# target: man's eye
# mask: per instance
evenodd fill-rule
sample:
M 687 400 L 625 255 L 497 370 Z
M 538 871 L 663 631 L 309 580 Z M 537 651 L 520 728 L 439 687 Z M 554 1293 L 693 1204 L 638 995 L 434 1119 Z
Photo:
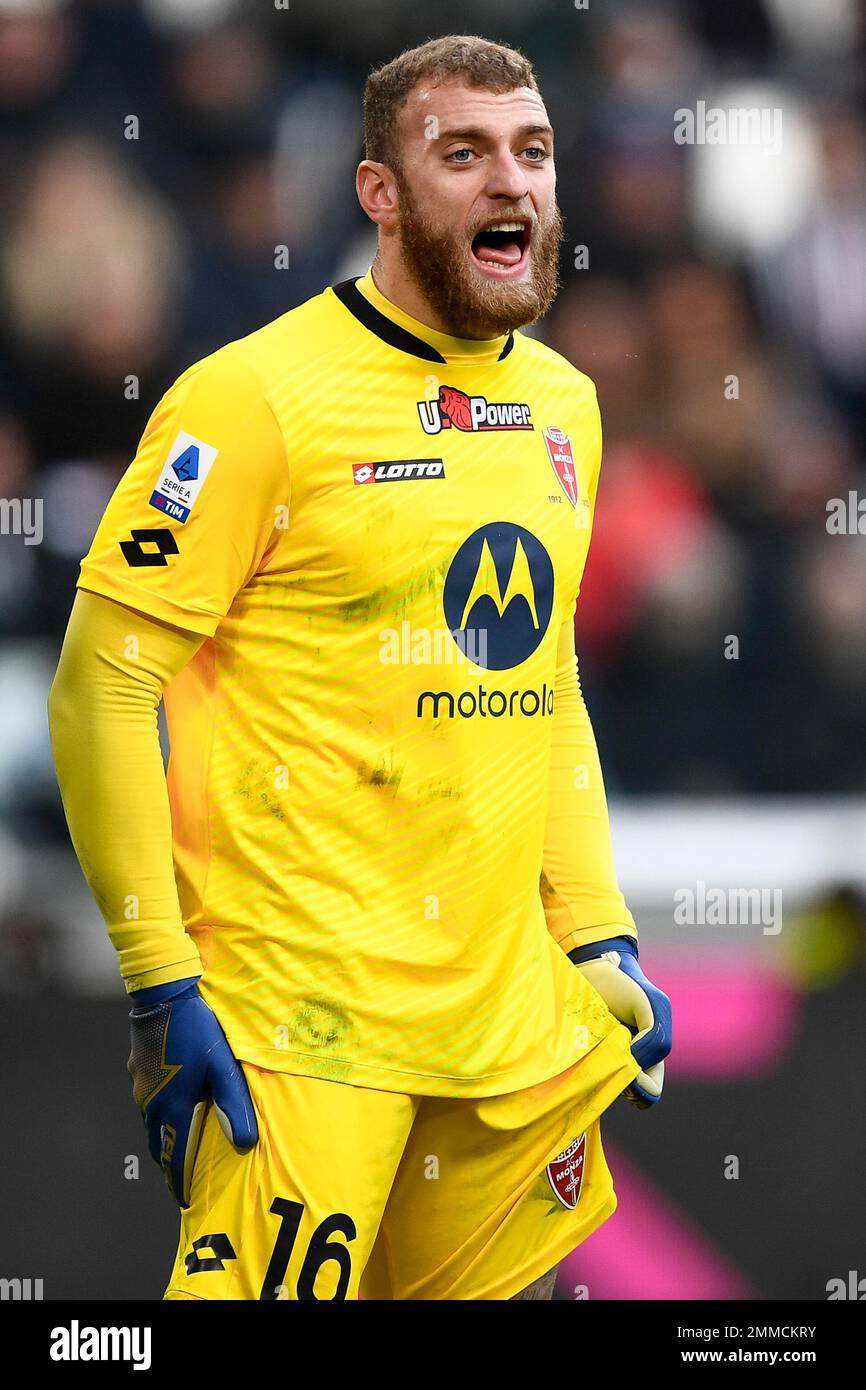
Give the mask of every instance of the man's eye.
M 471 157 L 472 150 L 466 147 L 465 147 L 448 154 L 447 158 L 457 163 L 465 163 L 469 160 L 457 158 L 459 156 L 466 155 Z
M 539 156 L 530 162 L 542 162 L 543 159 L 547 158 L 548 152 L 544 147 L 528 147 L 523 153 L 530 155 Z

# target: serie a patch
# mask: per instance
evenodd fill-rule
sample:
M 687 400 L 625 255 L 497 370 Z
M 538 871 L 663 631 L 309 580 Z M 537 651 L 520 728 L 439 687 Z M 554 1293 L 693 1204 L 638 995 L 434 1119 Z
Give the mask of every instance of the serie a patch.
M 149 501 L 152 506 L 175 521 L 186 523 L 219 450 L 182 431 L 177 436 L 161 469 L 159 479 Z

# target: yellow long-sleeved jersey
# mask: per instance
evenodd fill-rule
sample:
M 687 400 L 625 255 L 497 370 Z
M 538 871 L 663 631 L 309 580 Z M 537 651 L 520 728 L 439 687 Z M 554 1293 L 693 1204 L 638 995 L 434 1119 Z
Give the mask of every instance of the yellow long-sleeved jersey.
M 636 928 L 615 882 L 601 769 L 576 674 L 572 622 L 589 539 L 601 454 L 599 415 L 592 383 L 557 354 L 521 333 L 487 342 L 457 340 L 423 326 L 381 296 L 370 275 L 334 288 L 188 369 L 159 404 L 82 565 L 79 597 L 51 701 L 59 777 L 73 838 L 118 950 L 128 989 L 197 973 L 238 1057 L 268 1067 L 421 1094 L 496 1094 L 536 1083 L 562 1070 L 618 1025 L 563 949 Z M 154 711 L 163 687 L 171 744 L 167 792 L 161 774 Z M 75 714 L 99 686 L 86 720 Z

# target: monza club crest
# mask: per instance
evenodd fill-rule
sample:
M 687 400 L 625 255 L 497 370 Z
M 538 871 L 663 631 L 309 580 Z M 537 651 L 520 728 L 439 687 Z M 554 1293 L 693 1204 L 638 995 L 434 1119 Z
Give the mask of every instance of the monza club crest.
M 571 1211 L 576 1207 L 580 1196 L 585 1168 L 586 1148 L 586 1131 L 580 1137 L 572 1141 L 567 1148 L 547 1165 L 546 1172 L 554 1193 L 562 1205 Z
M 543 430 L 543 437 L 551 463 L 562 487 L 575 509 L 578 504 L 579 494 L 570 438 L 568 434 L 552 425 Z

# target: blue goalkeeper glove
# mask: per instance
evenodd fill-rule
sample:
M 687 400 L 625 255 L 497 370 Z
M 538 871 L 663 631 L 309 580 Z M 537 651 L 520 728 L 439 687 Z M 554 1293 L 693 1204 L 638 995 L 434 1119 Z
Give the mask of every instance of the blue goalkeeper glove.
M 648 1108 L 661 1098 L 664 1075 L 664 1059 L 670 1052 L 672 1043 L 671 1004 L 667 996 L 647 979 L 639 965 L 637 944 L 631 936 L 620 936 L 568 951 L 569 957 L 602 996 L 613 1014 L 628 1027 L 632 1035 L 631 1051 L 642 1070 L 623 1094 L 638 1108 Z
M 133 1081 L 133 1096 L 144 1117 L 150 1154 L 161 1167 L 170 1190 L 182 1209 L 189 1206 L 192 1170 L 208 1099 L 212 1099 L 225 1136 L 241 1151 L 252 1147 L 259 1140 L 255 1112 L 242 1069 L 233 1055 L 215 1014 L 200 996 L 196 977 L 131 992 L 131 1051 L 127 1067 Z

